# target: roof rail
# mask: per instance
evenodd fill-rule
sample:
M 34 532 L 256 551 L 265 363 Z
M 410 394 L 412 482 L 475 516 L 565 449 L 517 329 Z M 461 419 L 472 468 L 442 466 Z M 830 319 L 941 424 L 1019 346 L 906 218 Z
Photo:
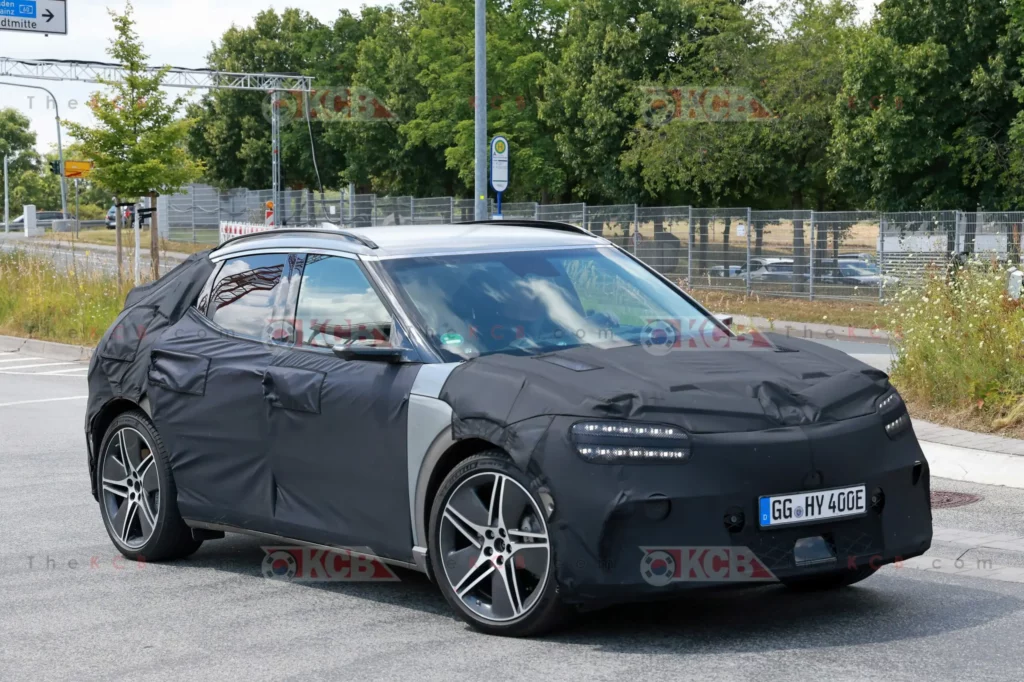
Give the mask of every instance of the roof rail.
M 236 236 L 224 242 L 216 248 L 241 241 L 285 233 L 290 234 L 297 234 L 334 235 L 342 237 L 372 249 L 379 249 L 378 245 L 368 238 L 347 230 L 304 227 L 293 227 L 291 228 L 277 228 Z
M 475 220 L 458 223 L 470 225 L 475 224 L 508 225 L 556 230 L 583 234 L 597 238 L 598 236 L 582 227 L 566 222 L 513 218 L 508 219 L 501 219 Z

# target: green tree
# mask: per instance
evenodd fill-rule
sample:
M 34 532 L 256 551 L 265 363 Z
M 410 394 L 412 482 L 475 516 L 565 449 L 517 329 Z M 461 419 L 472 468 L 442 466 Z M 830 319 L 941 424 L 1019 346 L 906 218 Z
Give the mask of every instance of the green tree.
M 415 117 L 401 126 L 410 146 L 424 144 L 444 153 L 445 167 L 456 175 L 458 184 L 453 194 L 469 193 L 474 181 L 474 107 L 487 107 L 489 135 L 504 134 L 510 141 L 512 180 L 509 198 L 533 198 L 562 193 L 566 179 L 551 130 L 539 117 L 539 103 L 545 94 L 541 79 L 549 61 L 556 56 L 556 40 L 565 18 L 565 3 L 560 0 L 501 0 L 488 2 L 487 27 L 488 65 L 488 101 L 479 103 L 474 100 L 474 2 L 470 0 L 417 1 L 413 6 L 417 16 L 410 33 L 417 80 L 427 95 L 416 107 Z
M 317 114 L 317 96 L 332 98 L 328 91 L 331 86 L 348 83 L 353 69 L 355 48 L 363 36 L 360 22 L 347 11 L 342 11 L 333 26 L 327 26 L 308 13 L 297 9 L 287 9 L 279 14 L 273 10 L 265 10 L 256 15 L 252 26 L 229 28 L 207 56 L 208 67 L 221 71 L 259 73 L 300 73 L 316 77 L 319 93 L 313 93 L 311 123 L 321 177 L 336 180 L 344 162 L 342 150 L 325 143 L 322 136 L 325 123 Z M 189 116 L 197 122 L 189 134 L 189 149 L 205 164 L 207 181 L 223 188 L 237 187 L 266 188 L 271 186 L 271 93 L 235 90 L 213 90 L 188 107 Z M 318 187 L 318 182 L 312 161 L 310 135 L 304 115 L 303 95 L 298 92 L 282 93 L 281 167 L 283 187 Z
M 874 208 L 889 210 L 914 210 L 959 207 L 970 211 L 977 205 L 1000 206 L 1020 190 L 1007 186 L 1008 157 L 1013 150 L 1008 132 L 1020 106 L 1013 93 L 1020 83 L 1021 29 L 1010 26 L 1008 4 L 1003 0 L 887 0 L 880 5 L 872 30 L 863 33 L 846 54 L 843 89 L 836 103 L 838 115 L 831 146 L 836 161 L 831 178 Z
M 132 5 L 128 3 L 123 14 L 110 11 L 116 34 L 107 53 L 125 70 L 124 82 L 103 82 L 109 88 L 107 93 L 94 92 L 88 104 L 98 123 L 95 127 L 64 121 L 84 154 L 96 164 L 90 179 L 123 201 L 146 195 L 155 198 L 156 193 L 173 193 L 198 178 L 203 168 L 190 157 L 185 142 L 192 120 L 175 117 L 184 104 L 183 96 L 168 100 L 166 93 L 160 88 L 169 67 L 150 72 L 142 44 L 135 30 Z M 154 278 L 159 276 L 158 237 L 154 219 L 152 226 L 151 258 Z M 117 232 L 118 274 L 120 279 L 123 273 L 120 227 L 121 219 L 118 211 Z
M 560 54 L 551 63 L 541 80 L 545 94 L 540 111 L 542 120 L 555 131 L 554 138 L 568 174 L 568 185 L 572 197 L 594 201 L 620 202 L 650 198 L 635 164 L 620 165 L 620 158 L 627 149 L 627 136 L 643 119 L 647 87 L 686 85 L 694 62 L 702 60 L 703 38 L 721 31 L 704 13 L 742 15 L 739 3 L 729 0 L 624 0 L 583 0 L 570 10 Z

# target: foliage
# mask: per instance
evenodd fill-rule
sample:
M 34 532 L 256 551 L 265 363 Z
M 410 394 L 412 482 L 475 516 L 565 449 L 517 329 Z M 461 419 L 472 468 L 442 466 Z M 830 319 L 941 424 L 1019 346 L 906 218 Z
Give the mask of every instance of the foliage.
M 1002 207 L 1020 190 L 1007 182 L 1007 158 L 1011 150 L 1008 129 L 1019 107 L 1012 94 L 1020 79 L 1021 32 L 1011 33 L 1006 0 L 888 0 L 880 5 L 878 18 L 869 31 L 862 32 L 847 54 L 842 92 L 836 103 L 837 117 L 831 146 L 836 158 L 831 174 L 832 182 L 872 207 L 884 210 L 916 210 L 955 206 L 974 211 L 975 206 Z M 870 105 L 852 107 L 844 106 L 849 101 Z
M 725 0 L 494 0 L 488 3 L 488 135 L 505 134 L 513 144 L 510 199 L 756 205 L 767 208 L 853 209 L 1004 208 L 1024 201 L 1024 86 L 1021 81 L 1024 4 L 1019 0 L 884 0 L 872 21 L 858 25 L 852 0 L 783 0 L 778 3 Z M 354 182 L 360 191 L 421 196 L 469 196 L 473 181 L 473 2 L 469 0 L 402 0 L 398 5 L 366 6 L 357 15 L 342 10 L 333 23 L 324 23 L 297 9 L 260 12 L 251 26 L 229 29 L 207 57 L 211 68 L 242 71 L 295 71 L 314 76 L 318 89 L 353 86 L 371 91 L 394 117 L 370 121 L 312 115 L 312 141 L 299 107 L 291 106 L 282 135 L 283 181 L 289 187 L 318 187 L 310 150 L 315 146 L 323 184 L 332 189 Z M 270 127 L 264 94 L 216 90 L 188 110 L 197 121 L 188 146 L 208 166 L 207 179 L 220 186 L 262 188 L 270 186 Z M 649 87 L 743 90 L 759 100 L 771 116 L 737 123 L 652 120 Z
M 78 266 L 76 259 L 67 259 L 71 266 L 67 271 L 57 267 L 48 255 L 30 255 L 22 251 L 0 252 L 0 332 L 15 335 L 74 344 L 95 345 L 121 310 L 125 292 L 119 288 L 115 277 L 103 273 L 103 269 Z
M 152 75 L 147 70 L 147 57 L 136 32 L 132 5 L 128 3 L 123 14 L 110 11 L 117 34 L 107 52 L 126 72 L 123 82 L 102 82 L 109 88 L 107 93 L 94 92 L 88 104 L 99 125 L 95 127 L 64 121 L 84 154 L 97 165 L 91 175 L 92 182 L 122 199 L 135 198 L 152 192 L 172 193 L 198 178 L 202 169 L 189 155 L 184 143 L 192 120 L 175 118 L 185 101 L 181 96 L 169 101 L 161 86 L 169 66 Z
M 1020 420 L 1024 414 L 1024 305 L 1006 296 L 1007 270 L 1005 266 L 973 260 L 962 266 L 934 272 L 921 287 L 900 291 L 890 310 L 889 330 L 896 334 L 898 354 L 892 369 L 893 381 L 909 399 L 941 407 L 971 407 L 989 419 L 1005 425 L 1009 414 Z

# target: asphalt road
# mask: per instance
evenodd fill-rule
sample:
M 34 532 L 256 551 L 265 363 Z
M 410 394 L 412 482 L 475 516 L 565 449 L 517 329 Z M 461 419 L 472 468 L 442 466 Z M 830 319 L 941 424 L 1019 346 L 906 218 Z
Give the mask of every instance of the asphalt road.
M 450 613 L 440 593 L 421 576 L 401 571 L 399 582 L 297 584 L 263 578 L 261 541 L 237 535 L 206 543 L 191 559 L 173 563 L 140 565 L 121 560 L 106 536 L 87 480 L 82 429 L 86 390 L 83 365 L 49 365 L 53 361 L 0 354 L 0 653 L 0 679 L 21 680 L 131 678 L 135 680 L 202 679 L 432 679 L 627 680 L 647 679 L 756 680 L 997 680 L 1020 679 L 1024 656 L 1020 642 L 1024 626 L 1024 583 L 996 580 L 993 573 L 1002 566 L 1024 566 L 1024 553 L 983 551 L 940 542 L 931 553 L 939 561 L 991 559 L 994 564 L 962 578 L 909 567 L 886 569 L 857 587 L 829 594 L 795 594 L 777 586 L 699 593 L 667 603 L 614 609 L 582 616 L 572 630 L 541 640 L 511 640 L 477 635 Z M 982 500 L 966 507 L 935 511 L 936 527 L 1024 535 L 1024 491 L 935 480 L 932 488 L 968 490 L 982 495 Z

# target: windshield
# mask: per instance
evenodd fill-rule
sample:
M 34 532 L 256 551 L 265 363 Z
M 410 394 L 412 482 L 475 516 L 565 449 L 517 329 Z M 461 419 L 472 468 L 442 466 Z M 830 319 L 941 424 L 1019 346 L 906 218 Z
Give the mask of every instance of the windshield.
M 583 345 L 604 348 L 637 344 L 652 333 L 652 327 L 663 329 L 666 324 L 683 334 L 701 332 L 714 327 L 714 323 L 680 294 L 623 253 L 614 248 L 583 248 L 575 249 L 438 256 L 381 261 L 422 331 L 447 362 L 495 353 L 532 355 Z

